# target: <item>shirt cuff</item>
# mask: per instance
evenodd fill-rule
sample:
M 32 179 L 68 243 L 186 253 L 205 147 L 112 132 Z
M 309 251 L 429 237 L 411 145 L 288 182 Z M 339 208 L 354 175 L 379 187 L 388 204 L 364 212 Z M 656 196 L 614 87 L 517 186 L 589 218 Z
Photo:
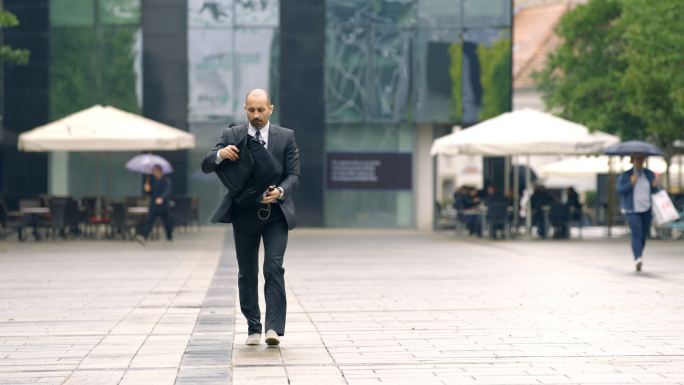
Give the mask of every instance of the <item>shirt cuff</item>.
M 223 160 L 223 159 L 220 155 L 220 151 L 221 150 L 217 151 L 216 162 L 218 164 L 222 162 Z
M 282 201 L 284 198 L 284 191 L 282 187 L 277 187 L 277 188 L 280 192 L 280 194 L 278 198 L 277 199 Z

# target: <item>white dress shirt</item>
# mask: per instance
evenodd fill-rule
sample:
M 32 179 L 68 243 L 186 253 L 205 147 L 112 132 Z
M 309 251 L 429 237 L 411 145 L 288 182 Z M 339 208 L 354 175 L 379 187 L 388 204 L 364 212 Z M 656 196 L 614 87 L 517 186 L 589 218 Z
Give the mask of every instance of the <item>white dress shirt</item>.
M 262 140 L 265 142 L 264 146 L 267 147 L 268 143 L 270 128 L 270 122 L 267 122 L 266 125 L 259 130 L 261 135 Z M 248 134 L 253 137 L 255 137 L 256 133 L 257 130 L 250 124 L 249 123 L 248 130 Z M 216 163 L 222 163 L 220 162 L 224 160 L 223 159 L 220 154 L 220 149 L 217 153 Z

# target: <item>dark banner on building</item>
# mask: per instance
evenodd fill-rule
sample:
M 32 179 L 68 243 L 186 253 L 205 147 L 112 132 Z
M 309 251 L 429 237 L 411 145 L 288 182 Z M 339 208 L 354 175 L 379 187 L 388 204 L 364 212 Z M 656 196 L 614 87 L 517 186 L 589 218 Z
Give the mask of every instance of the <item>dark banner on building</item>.
M 407 190 L 412 190 L 412 155 L 408 153 L 327 153 L 327 189 L 334 189 Z

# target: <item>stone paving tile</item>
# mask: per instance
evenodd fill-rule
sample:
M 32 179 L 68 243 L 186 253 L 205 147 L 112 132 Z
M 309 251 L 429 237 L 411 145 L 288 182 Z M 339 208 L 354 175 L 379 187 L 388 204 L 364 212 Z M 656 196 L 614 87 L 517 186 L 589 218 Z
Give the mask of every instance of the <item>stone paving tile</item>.
M 684 259 L 675 243 L 649 242 L 646 258 L 648 269 L 639 276 L 632 271 L 627 240 L 551 242 L 494 242 L 454 240 L 450 235 L 347 230 L 333 231 L 293 232 L 285 262 L 289 301 L 297 304 L 288 311 L 288 328 L 281 351 L 302 340 L 297 356 L 319 357 L 324 350 L 346 384 L 610 384 L 671 384 L 684 382 L 684 309 L 679 295 L 684 287 Z M 278 364 L 277 357 L 256 356 L 248 359 L 290 369 L 302 362 Z M 240 355 L 234 357 L 234 365 L 244 365 Z M 237 317 L 237 333 L 246 326 Z M 236 333 L 236 349 L 241 340 Z
M 684 287 L 684 263 L 678 242 L 648 242 L 644 273 L 633 273 L 627 240 L 553 242 L 531 241 L 499 242 L 456 240 L 448 233 L 423 233 L 410 231 L 298 230 L 292 233 L 285 262 L 288 297 L 288 326 L 281 348 L 244 347 L 246 325 L 237 305 L 235 286 L 236 273 L 230 231 L 223 244 L 224 227 L 193 233 L 171 245 L 159 241 L 144 248 L 125 242 L 60 243 L 58 247 L 28 242 L 12 253 L 0 252 L 0 385 L 29 383 L 66 384 L 266 384 L 325 385 L 348 384 L 565 384 L 684 384 L 684 306 L 680 296 Z
M 0 251 L 0 384 L 42 383 L 69 384 L 173 384 L 184 352 L 201 309 L 202 301 L 215 272 L 222 248 L 224 229 L 207 229 L 199 233 L 179 233 L 174 243 L 150 242 L 146 248 L 132 242 L 111 241 L 45 242 L 14 243 Z

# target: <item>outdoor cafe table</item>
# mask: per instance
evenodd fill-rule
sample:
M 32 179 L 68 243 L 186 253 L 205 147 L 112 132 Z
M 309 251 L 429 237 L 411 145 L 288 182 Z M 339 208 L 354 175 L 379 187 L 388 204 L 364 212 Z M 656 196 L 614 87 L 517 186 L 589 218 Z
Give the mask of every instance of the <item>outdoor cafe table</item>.
M 145 215 L 149 213 L 149 207 L 145 206 L 132 206 L 127 208 L 127 212 L 132 215 Z
M 38 231 L 38 216 L 42 215 L 46 215 L 50 213 L 49 207 L 21 207 L 20 212 L 22 216 L 26 222 L 24 223 L 30 224 L 33 230 L 33 235 L 36 240 L 40 240 L 41 239 L 40 235 Z

